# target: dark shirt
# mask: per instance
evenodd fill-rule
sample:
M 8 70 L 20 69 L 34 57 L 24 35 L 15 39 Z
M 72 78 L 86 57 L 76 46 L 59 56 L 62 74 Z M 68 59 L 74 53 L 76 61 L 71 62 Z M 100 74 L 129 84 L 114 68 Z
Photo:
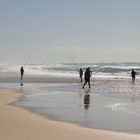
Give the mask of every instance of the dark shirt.
M 131 73 L 132 78 L 135 78 L 136 73 L 137 72 L 133 71 Z
M 90 79 L 91 75 L 91 74 L 90 70 L 86 70 L 85 75 L 85 79 L 88 80 Z
M 20 70 L 21 74 L 25 73 L 24 72 L 24 69 L 22 67 Z

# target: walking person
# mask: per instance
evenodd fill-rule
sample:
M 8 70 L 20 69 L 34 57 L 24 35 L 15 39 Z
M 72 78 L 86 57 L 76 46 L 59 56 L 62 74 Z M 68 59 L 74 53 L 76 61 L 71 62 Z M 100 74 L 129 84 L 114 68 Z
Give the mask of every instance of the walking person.
M 84 76 L 85 82 L 83 86 L 83 89 L 84 87 L 88 82 L 89 88 L 91 88 L 90 83 L 91 72 L 89 67 L 87 68 L 86 69 Z

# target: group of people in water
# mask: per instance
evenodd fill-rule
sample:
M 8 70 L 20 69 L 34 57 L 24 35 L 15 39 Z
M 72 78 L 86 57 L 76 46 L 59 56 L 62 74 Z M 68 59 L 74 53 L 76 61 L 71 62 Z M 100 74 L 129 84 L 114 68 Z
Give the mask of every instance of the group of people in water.
M 85 86 L 88 82 L 89 90 L 91 87 L 90 80 L 92 72 L 90 69 L 90 67 L 86 68 L 86 71 L 83 73 L 83 70 L 80 68 L 79 72 L 80 82 L 83 82 L 83 76 L 84 74 L 84 82 L 82 88 L 83 86 L 83 90 Z M 84 103 L 86 110 L 89 106 L 90 98 L 90 96 L 89 92 L 87 92 L 84 97 Z M 23 86 L 22 79 L 23 79 L 24 71 L 23 65 L 20 69 L 20 74 L 21 82 L 21 86 Z M 137 74 L 134 70 L 133 68 L 131 72 L 132 82 L 134 82 L 135 81 L 136 75 Z
M 86 70 L 84 74 L 84 78 L 85 82 L 84 82 L 83 87 L 83 89 L 88 82 L 89 89 L 90 87 L 91 89 L 90 83 L 90 79 L 92 72 L 91 70 L 90 72 L 90 67 L 89 67 L 87 68 L 86 69 Z M 131 72 L 132 82 L 134 82 L 135 81 L 136 75 L 137 74 L 133 68 Z M 84 81 L 83 80 L 83 70 L 80 68 L 79 72 L 80 82 Z
M 89 67 L 87 68 L 86 69 L 86 70 L 84 74 L 84 78 L 85 82 L 84 82 L 83 87 L 83 89 L 88 82 L 89 89 L 90 88 L 91 88 L 90 80 L 92 72 L 90 69 L 90 67 Z M 134 82 L 136 77 L 136 73 L 133 68 L 131 72 L 132 82 Z M 83 82 L 83 70 L 80 68 L 79 72 L 80 82 Z M 22 81 L 24 73 L 24 70 L 23 65 L 20 69 L 21 79 Z

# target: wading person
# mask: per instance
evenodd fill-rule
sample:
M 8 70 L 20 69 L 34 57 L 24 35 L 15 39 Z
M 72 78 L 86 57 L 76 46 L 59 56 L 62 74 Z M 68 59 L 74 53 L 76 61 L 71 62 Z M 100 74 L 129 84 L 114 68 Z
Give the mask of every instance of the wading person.
M 24 71 L 23 67 L 20 68 L 21 80 L 23 77 Z
M 82 82 L 83 75 L 83 71 L 80 67 L 79 75 L 80 79 L 80 82 Z
M 132 82 L 134 82 L 135 81 L 136 73 L 133 68 L 131 72 Z

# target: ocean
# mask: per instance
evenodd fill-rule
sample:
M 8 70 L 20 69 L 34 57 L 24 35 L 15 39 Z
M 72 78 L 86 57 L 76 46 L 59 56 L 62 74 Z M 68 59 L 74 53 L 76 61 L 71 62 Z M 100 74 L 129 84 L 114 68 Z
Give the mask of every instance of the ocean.
M 96 64 L 92 63 L 80 64 L 32 64 L 24 65 L 25 72 L 24 79 L 30 77 L 30 83 L 26 82 L 25 81 L 24 86 L 20 86 L 20 80 L 15 82 L 14 80 L 9 82 L 5 82 L 1 81 L 0 86 L 1 87 L 18 89 L 20 92 L 24 93 L 24 97 L 19 101 L 15 103 L 15 105 L 24 107 L 34 112 L 58 121 L 62 121 L 72 123 L 74 123 L 83 127 L 86 127 L 98 129 L 124 132 L 131 133 L 140 133 L 140 127 L 139 123 L 140 119 L 140 78 L 139 73 L 140 67 L 140 63 L 105 63 Z M 12 64 L 0 64 L 0 73 L 1 79 L 20 78 L 20 74 L 19 70 L 21 66 Z M 78 71 L 81 67 L 84 72 L 87 67 L 90 67 L 92 72 L 91 83 L 91 90 L 86 85 L 84 90 L 82 87 L 83 83 L 80 83 L 79 75 Z M 58 82 L 45 81 L 40 83 L 38 82 L 31 82 L 34 77 L 36 78 L 32 81 L 39 79 L 40 78 L 46 79 L 52 77 Z M 133 68 L 137 73 L 135 82 L 131 82 L 131 77 L 130 73 Z M 77 79 L 76 81 L 66 82 L 58 81 L 63 78 L 68 81 L 71 79 Z M 87 101 L 85 101 L 85 96 L 86 98 L 89 94 Z
M 84 72 L 86 68 L 89 67 L 91 68 L 92 73 L 95 78 L 130 78 L 130 73 L 132 69 L 135 69 L 138 74 L 140 71 L 140 63 L 63 63 L 61 64 L 29 64 L 23 65 L 23 66 L 25 70 L 25 77 L 33 76 L 36 77 L 77 77 L 79 69 L 82 68 Z M 18 76 L 19 74 L 19 70 L 21 66 L 22 65 L 12 64 L 7 64 L 1 63 L 0 66 L 0 76 L 5 76 L 11 77 Z M 140 76 L 138 75 L 137 76 L 138 79 Z

